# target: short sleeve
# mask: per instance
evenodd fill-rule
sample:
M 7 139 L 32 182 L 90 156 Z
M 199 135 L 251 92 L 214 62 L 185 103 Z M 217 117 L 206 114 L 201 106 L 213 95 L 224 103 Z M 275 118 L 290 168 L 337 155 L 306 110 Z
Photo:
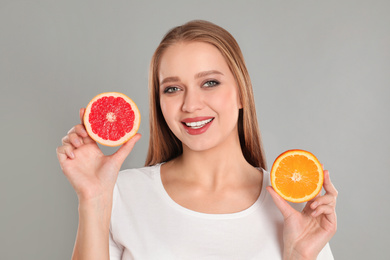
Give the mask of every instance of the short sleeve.
M 114 240 L 110 229 L 109 236 L 109 248 L 110 260 L 121 260 L 123 251 L 123 247 L 117 244 Z
M 330 248 L 329 243 L 327 243 L 323 249 L 321 251 L 317 258 L 317 260 L 334 260 L 334 258 L 332 252 Z

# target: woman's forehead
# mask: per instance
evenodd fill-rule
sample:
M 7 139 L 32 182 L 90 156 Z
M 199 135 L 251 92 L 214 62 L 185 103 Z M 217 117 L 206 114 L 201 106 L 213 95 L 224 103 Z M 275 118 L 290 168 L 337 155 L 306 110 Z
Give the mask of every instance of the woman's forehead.
M 160 60 L 158 75 L 160 80 L 166 77 L 171 77 L 181 75 L 194 75 L 204 71 L 218 71 L 224 74 L 229 70 L 228 64 L 227 64 L 225 59 L 219 50 L 214 45 L 203 42 L 179 42 L 167 48 L 164 52 Z

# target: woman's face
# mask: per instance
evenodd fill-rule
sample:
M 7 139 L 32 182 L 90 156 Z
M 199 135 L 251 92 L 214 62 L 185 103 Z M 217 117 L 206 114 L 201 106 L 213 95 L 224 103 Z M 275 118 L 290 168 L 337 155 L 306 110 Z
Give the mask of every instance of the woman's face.
M 160 90 L 160 102 L 163 115 L 170 129 L 182 143 L 184 150 L 187 146 L 190 150 L 200 151 L 210 149 L 230 140 L 237 140 L 238 135 L 237 126 L 238 114 L 241 107 L 239 99 L 237 84 L 224 58 L 217 48 L 210 44 L 201 42 L 180 42 L 166 49 L 161 59 L 159 68 Z

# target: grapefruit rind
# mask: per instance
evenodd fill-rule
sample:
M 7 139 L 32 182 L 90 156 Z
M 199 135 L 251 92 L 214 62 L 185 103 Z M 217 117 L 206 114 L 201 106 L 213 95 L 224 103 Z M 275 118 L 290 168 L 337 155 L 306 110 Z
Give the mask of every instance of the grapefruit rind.
M 304 150 L 295 149 L 286 151 L 278 156 L 275 160 L 271 169 L 270 178 L 271 176 L 271 184 L 274 190 L 284 199 L 291 202 L 295 203 L 299 203 L 306 202 L 316 197 L 320 192 L 322 188 L 324 175 L 323 174 L 323 168 L 321 164 L 317 158 L 313 154 L 309 152 Z M 307 195 L 298 198 L 285 195 L 279 188 L 276 183 L 277 175 L 276 173 L 280 165 L 281 161 L 287 157 L 294 155 L 301 155 L 306 157 L 310 160 L 316 165 L 318 173 L 318 180 L 316 183 L 316 188 Z
M 141 116 L 138 108 L 134 101 L 124 94 L 117 92 L 105 92 L 97 95 L 89 102 L 86 108 L 83 118 L 83 122 L 86 130 L 88 134 L 93 140 L 102 145 L 107 146 L 113 147 L 118 146 L 126 142 L 132 138 L 137 132 L 139 128 L 141 120 Z M 93 133 L 91 125 L 88 121 L 92 106 L 94 102 L 101 98 L 106 96 L 120 97 L 130 104 L 135 116 L 132 130 L 116 141 L 108 140 L 103 139 L 97 135 L 98 134 Z

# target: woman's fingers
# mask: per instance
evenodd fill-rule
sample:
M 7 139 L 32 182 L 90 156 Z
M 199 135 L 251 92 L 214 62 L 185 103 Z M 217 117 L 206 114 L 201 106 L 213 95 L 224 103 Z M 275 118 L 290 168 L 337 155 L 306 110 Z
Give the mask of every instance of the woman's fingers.
M 138 133 L 134 136 L 128 141 L 121 146 L 112 156 L 117 162 L 121 165 L 132 150 L 136 142 L 141 138 L 141 134 Z
M 84 119 L 83 121 L 85 110 L 85 108 L 80 108 L 79 111 L 79 113 L 81 124 L 84 124 Z
M 314 217 L 316 217 L 322 214 L 329 215 L 334 213 L 335 211 L 333 206 L 329 205 L 322 205 L 320 206 L 319 206 L 310 214 Z
M 332 183 L 330 179 L 329 173 L 326 169 L 324 172 L 324 182 L 323 186 L 326 193 L 322 196 L 317 197 L 312 203 L 311 201 L 310 207 L 312 211 L 311 214 L 313 217 L 317 217 L 321 215 L 322 214 L 324 214 L 329 221 L 335 225 L 337 225 L 337 219 L 335 209 L 337 200 L 338 192 Z
M 65 161 L 65 160 L 69 158 L 71 159 L 75 158 L 73 151 L 73 149 L 71 145 L 70 144 L 66 144 L 56 148 L 58 149 L 56 150 L 58 159 L 60 162 L 61 163 Z
M 62 162 L 68 158 L 73 159 L 75 158 L 74 151 L 74 149 L 76 149 L 80 147 L 85 144 L 92 143 L 95 141 L 91 139 L 85 129 L 84 125 L 80 124 L 73 126 L 68 132 L 67 135 L 62 138 L 62 146 L 58 147 L 57 150 L 57 156 L 60 162 Z M 81 119 L 84 113 L 84 109 L 80 109 L 80 115 Z
M 336 199 L 338 195 L 338 192 L 336 188 L 334 186 L 330 179 L 329 172 L 328 170 L 324 170 L 324 181 L 323 186 L 325 190 L 326 194 L 328 194 L 334 196 Z
M 81 136 L 82 137 L 87 137 L 88 135 L 88 134 L 84 126 L 85 125 L 79 124 L 77 125 L 76 125 L 69 130 L 67 134 L 74 133 L 75 133 Z
M 326 169 L 324 172 L 324 182 L 323 186 L 325 191 L 325 193 L 323 196 L 319 196 L 317 197 L 311 202 L 310 207 L 311 209 L 315 209 L 317 207 L 321 205 L 325 205 L 326 204 L 331 205 L 335 207 L 337 199 L 338 193 L 338 192 L 330 180 L 329 173 Z
M 70 135 L 73 133 L 74 133 L 80 137 L 83 144 L 95 143 L 95 141 L 91 138 L 90 137 L 87 132 L 84 126 L 85 125 L 79 124 L 73 127 L 68 131 L 68 135 Z
M 336 198 L 334 196 L 328 195 L 324 195 L 317 198 L 310 204 L 310 208 L 314 210 L 315 209 L 319 206 L 324 205 L 330 205 L 334 207 L 336 204 Z
M 84 143 L 82 138 L 78 135 L 75 133 L 71 133 L 67 135 L 62 139 L 63 146 L 64 145 L 71 145 L 75 147 L 76 148 L 80 147 Z
M 58 147 L 57 150 L 57 154 L 58 158 L 61 162 L 68 158 L 72 159 L 75 158 L 73 151 L 76 148 L 80 147 L 83 143 L 82 138 L 78 136 L 75 132 L 71 132 L 62 138 L 62 146 Z
M 276 193 L 272 186 L 269 186 L 265 188 L 267 189 L 267 190 L 270 194 L 274 202 L 279 209 L 285 219 L 289 218 L 294 212 L 295 214 L 295 209 L 290 206 L 283 198 Z

